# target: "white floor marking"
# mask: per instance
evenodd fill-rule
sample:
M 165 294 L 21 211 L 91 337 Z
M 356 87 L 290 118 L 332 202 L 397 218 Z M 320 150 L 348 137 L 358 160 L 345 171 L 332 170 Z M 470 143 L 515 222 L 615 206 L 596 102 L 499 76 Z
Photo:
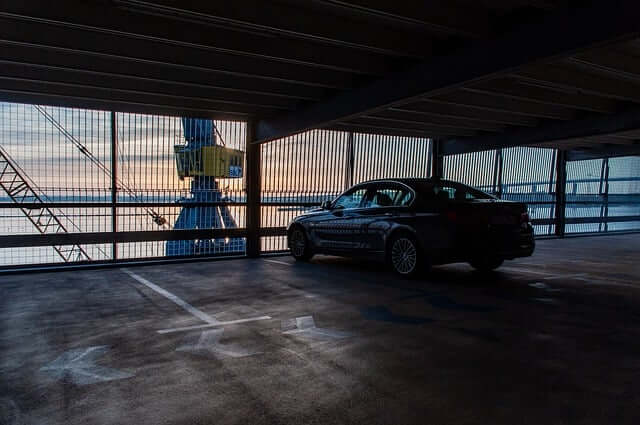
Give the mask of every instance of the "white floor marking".
M 640 285 L 636 285 L 627 283 L 606 281 L 596 276 L 590 275 L 586 273 L 575 274 L 557 275 L 550 273 L 535 271 L 521 268 L 511 267 L 501 267 L 500 270 L 527 273 L 546 276 L 541 280 L 550 280 L 566 278 L 572 278 L 576 280 L 579 280 L 591 285 L 600 285 L 615 286 L 636 288 L 640 289 Z
M 640 289 L 640 286 L 635 284 L 622 283 L 606 281 L 597 279 L 593 279 L 579 278 L 579 280 L 584 280 L 586 284 L 591 285 L 617 286 L 624 287 L 629 287 L 633 288 Z
M 269 262 L 284 265 L 291 266 L 294 264 L 290 263 L 276 260 L 267 259 L 263 260 Z
M 304 316 L 286 320 L 281 322 L 281 327 L 284 334 L 298 335 L 304 337 L 326 339 L 340 339 L 352 336 L 350 333 L 346 332 L 333 330 L 325 328 L 320 328 L 316 327 L 315 322 L 312 316 Z
M 502 270 L 518 272 L 535 274 L 538 275 L 551 276 L 555 276 L 551 273 L 549 273 L 543 272 L 530 270 L 522 268 L 510 267 L 506 267 L 504 266 L 497 270 Z
M 541 302 L 547 304 L 557 304 L 557 302 L 555 299 L 551 298 L 532 298 L 536 301 Z
M 39 370 L 47 372 L 54 378 L 58 380 L 68 378 L 76 385 L 84 385 L 107 381 L 129 378 L 135 375 L 130 373 L 97 365 L 95 363 L 96 359 L 105 354 L 108 350 L 108 346 L 92 346 L 85 349 L 75 349 L 65 352 L 53 361 Z
M 536 271 L 523 268 L 511 267 L 502 267 L 498 270 L 502 270 L 532 274 L 546 276 L 541 279 L 545 280 L 549 280 L 562 279 L 569 278 L 582 279 L 588 276 L 588 273 L 570 274 L 557 274 L 545 272 Z
M 127 269 L 122 268 L 121 270 L 140 283 L 162 295 L 182 308 L 194 316 L 211 325 L 216 325 L 220 323 L 219 321 L 196 308 L 180 298 L 158 286 L 144 278 L 134 273 Z
M 555 289 L 550 287 L 546 284 L 542 282 L 537 282 L 527 285 L 529 286 L 538 289 L 544 290 L 547 292 L 561 292 L 564 290 L 560 289 Z
M 160 330 L 156 331 L 161 334 L 165 334 L 170 333 L 187 331 L 206 328 L 215 327 L 221 327 L 226 325 L 230 325 L 249 322 L 265 320 L 269 320 L 272 318 L 269 316 L 261 316 L 257 317 L 242 319 L 227 321 L 220 321 L 216 323 L 190 326 L 186 327 L 167 329 Z
M 564 275 L 552 276 L 543 278 L 543 280 L 552 280 L 556 279 L 573 278 L 582 278 L 588 276 L 588 274 L 586 273 L 580 273 L 578 274 L 572 274 Z
M 189 336 L 185 339 L 187 343 L 182 345 L 175 350 L 185 352 L 190 352 L 197 355 L 221 355 L 236 358 L 249 356 L 262 353 L 261 352 L 248 350 L 235 344 L 223 344 L 219 342 L 224 333 L 224 329 L 214 329 L 201 332 L 199 335 Z

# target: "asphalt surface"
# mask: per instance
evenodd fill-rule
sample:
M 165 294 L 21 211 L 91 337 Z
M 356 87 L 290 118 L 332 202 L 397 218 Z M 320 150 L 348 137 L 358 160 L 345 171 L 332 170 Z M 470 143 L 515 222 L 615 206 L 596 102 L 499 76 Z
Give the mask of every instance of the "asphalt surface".
M 296 263 L 289 257 L 281 257 L 81 271 L 0 275 L 0 424 L 322 424 L 345 423 L 382 424 L 632 424 L 640 418 L 640 235 L 613 236 L 540 241 L 533 257 L 506 263 L 498 272 L 482 276 L 465 264 L 437 267 L 424 279 L 409 282 L 386 272 L 381 264 L 330 257 L 316 257 L 309 263 Z

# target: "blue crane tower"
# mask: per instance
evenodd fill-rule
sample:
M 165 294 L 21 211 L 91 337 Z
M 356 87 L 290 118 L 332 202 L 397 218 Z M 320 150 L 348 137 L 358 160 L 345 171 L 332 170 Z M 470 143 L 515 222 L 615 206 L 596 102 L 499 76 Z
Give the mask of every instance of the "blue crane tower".
M 181 118 L 186 144 L 174 146 L 177 171 L 180 179 L 191 178 L 190 196 L 181 198 L 177 201 L 184 204 L 173 227 L 175 229 L 207 229 L 236 228 L 237 224 L 228 207 L 223 203 L 231 200 L 222 195 L 217 179 L 243 178 L 243 170 L 244 152 L 226 147 L 222 138 L 218 141 L 216 127 L 212 120 L 189 118 Z M 182 255 L 225 254 L 244 253 L 246 241 L 242 238 L 214 238 L 210 239 L 166 241 L 166 256 Z M 219 203 L 216 205 L 205 205 L 205 203 Z

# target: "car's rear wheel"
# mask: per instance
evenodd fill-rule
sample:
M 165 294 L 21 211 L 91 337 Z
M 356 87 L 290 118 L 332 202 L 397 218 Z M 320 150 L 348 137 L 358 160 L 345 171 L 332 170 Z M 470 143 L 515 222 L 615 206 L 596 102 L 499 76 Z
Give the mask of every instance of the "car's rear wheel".
M 470 265 L 477 270 L 483 272 L 487 272 L 492 271 L 500 267 L 503 263 L 504 259 L 497 257 L 490 257 L 486 258 L 478 258 L 470 261 Z
M 297 260 L 302 261 L 306 261 L 310 259 L 313 255 L 309 242 L 302 228 L 296 226 L 289 234 L 288 242 L 291 253 L 293 257 Z
M 425 259 L 421 251 L 415 238 L 411 235 L 403 233 L 393 236 L 388 246 L 387 258 L 390 265 L 396 274 L 409 278 L 417 276 L 424 268 L 424 263 Z

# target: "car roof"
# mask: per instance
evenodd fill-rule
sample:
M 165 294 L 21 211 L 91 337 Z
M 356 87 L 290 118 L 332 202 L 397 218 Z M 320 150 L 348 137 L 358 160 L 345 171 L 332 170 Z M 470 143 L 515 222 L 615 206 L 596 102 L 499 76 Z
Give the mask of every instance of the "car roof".
M 415 190 L 420 185 L 427 183 L 434 183 L 457 184 L 461 184 L 456 182 L 448 180 L 436 178 L 386 178 L 384 179 L 379 179 L 371 180 L 359 183 L 357 186 L 369 184 L 381 183 L 396 182 L 401 183 L 410 187 Z

